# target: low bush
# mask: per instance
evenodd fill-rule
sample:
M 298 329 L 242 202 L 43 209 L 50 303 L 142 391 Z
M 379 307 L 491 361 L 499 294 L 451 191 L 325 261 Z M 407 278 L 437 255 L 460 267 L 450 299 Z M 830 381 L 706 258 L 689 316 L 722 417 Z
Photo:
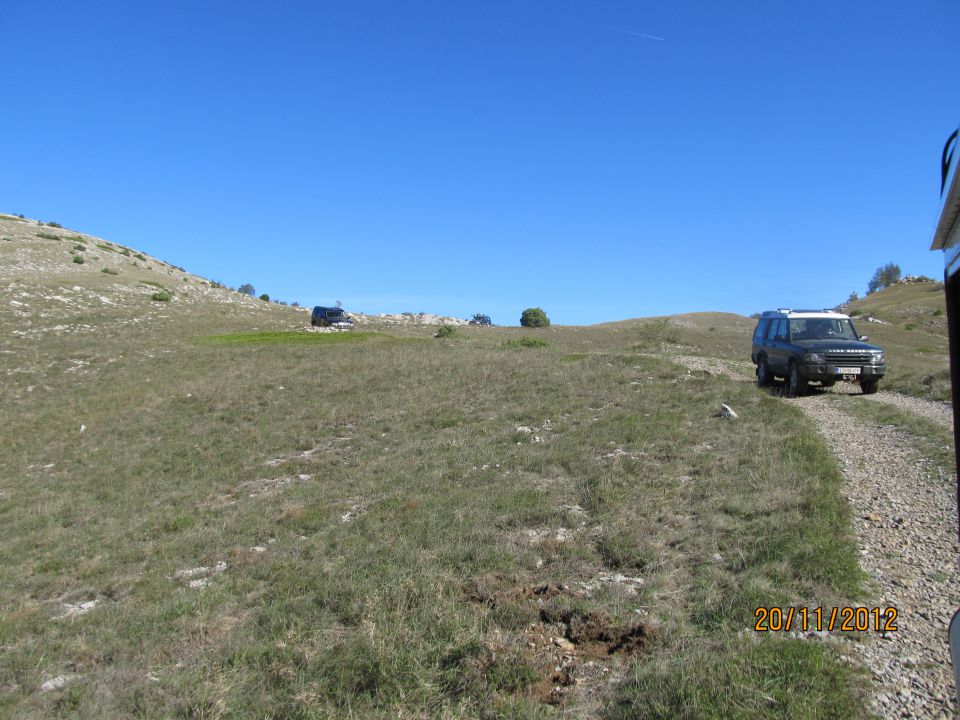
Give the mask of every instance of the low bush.
M 73 256 L 72 261 L 77 264 L 84 264 L 85 261 L 84 258 L 78 255 L 74 255 L 76 256 Z
M 529 308 L 523 311 L 520 322 L 521 326 L 528 327 L 545 327 L 551 324 L 544 310 L 538 307 L 535 308 Z
M 436 338 L 447 338 L 455 336 L 456 332 L 456 328 L 452 326 L 446 325 L 441 325 L 438 329 L 434 336 Z
M 58 241 L 61 239 L 58 235 L 50 233 L 42 232 L 37 232 L 35 236 L 45 239 Z
M 151 295 L 151 300 L 159 302 L 169 302 L 172 298 L 171 294 L 168 291 L 164 290 L 163 291 L 159 291 Z
M 109 268 L 103 268 L 101 271 L 102 273 L 110 275 L 119 275 L 119 272 L 111 269 Z
M 46 225 L 50 227 L 57 228 L 62 228 L 62 225 L 56 222 L 47 222 Z
M 85 246 L 81 244 L 77 244 L 72 248 L 76 251 L 82 252 L 86 250 Z
M 270 295 L 266 293 L 259 295 L 259 299 L 263 301 L 269 301 L 270 299 Z
M 540 348 L 549 347 L 549 343 L 546 341 L 539 338 L 523 337 L 508 340 L 503 344 L 507 347 Z

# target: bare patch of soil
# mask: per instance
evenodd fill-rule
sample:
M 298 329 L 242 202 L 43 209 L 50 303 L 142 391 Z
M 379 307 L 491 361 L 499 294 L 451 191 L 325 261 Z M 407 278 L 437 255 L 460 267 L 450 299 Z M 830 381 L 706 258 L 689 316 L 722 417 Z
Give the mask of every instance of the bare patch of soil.
M 603 609 L 569 605 L 562 600 L 585 601 L 589 596 L 563 584 L 545 583 L 518 585 L 492 590 L 491 586 L 502 586 L 507 578 L 497 575 L 476 580 L 468 595 L 471 601 L 484 604 L 494 610 L 526 610 L 535 621 L 525 626 L 518 636 L 524 653 L 536 668 L 539 678 L 523 691 L 551 705 L 564 705 L 572 688 L 579 685 L 578 694 L 585 695 L 597 690 L 594 686 L 619 669 L 612 665 L 619 657 L 632 657 L 645 651 L 652 638 L 652 629 L 644 623 L 623 624 L 614 621 Z

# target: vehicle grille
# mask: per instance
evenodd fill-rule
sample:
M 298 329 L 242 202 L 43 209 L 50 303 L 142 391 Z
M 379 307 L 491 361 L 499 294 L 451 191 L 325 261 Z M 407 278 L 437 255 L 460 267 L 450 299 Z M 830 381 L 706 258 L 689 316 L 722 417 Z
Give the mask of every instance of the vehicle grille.
M 830 364 L 844 366 L 856 366 L 866 364 L 870 364 L 871 360 L 871 353 L 825 353 L 825 354 L 825 361 Z

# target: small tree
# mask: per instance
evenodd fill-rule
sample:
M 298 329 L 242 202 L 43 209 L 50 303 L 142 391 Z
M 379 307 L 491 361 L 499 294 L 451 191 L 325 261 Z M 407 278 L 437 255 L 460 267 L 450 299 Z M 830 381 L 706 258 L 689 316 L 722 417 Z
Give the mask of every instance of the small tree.
M 520 321 L 521 326 L 528 327 L 546 327 L 551 324 L 544 310 L 538 307 L 536 308 L 529 308 L 523 311 Z
M 238 288 L 238 292 L 253 297 L 255 294 L 255 289 L 253 285 L 249 283 L 245 283 Z
M 847 300 L 847 303 L 851 303 L 855 301 L 859 300 L 859 296 L 857 292 L 853 290 Z
M 261 295 L 260 294 L 259 299 L 263 301 L 268 301 L 270 300 L 270 296 L 265 293 Z
M 897 282 L 901 279 L 901 270 L 899 266 L 893 263 L 890 263 L 877 269 L 872 278 L 868 284 L 868 295 L 878 290 L 888 287 Z

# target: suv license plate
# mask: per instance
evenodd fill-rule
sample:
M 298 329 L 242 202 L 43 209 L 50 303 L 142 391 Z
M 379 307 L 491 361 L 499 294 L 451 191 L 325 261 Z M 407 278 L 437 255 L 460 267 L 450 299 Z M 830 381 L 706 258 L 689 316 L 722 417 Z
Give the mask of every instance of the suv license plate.
M 836 368 L 836 373 L 840 375 L 858 375 L 862 372 L 860 367 L 845 367 L 843 368 Z

